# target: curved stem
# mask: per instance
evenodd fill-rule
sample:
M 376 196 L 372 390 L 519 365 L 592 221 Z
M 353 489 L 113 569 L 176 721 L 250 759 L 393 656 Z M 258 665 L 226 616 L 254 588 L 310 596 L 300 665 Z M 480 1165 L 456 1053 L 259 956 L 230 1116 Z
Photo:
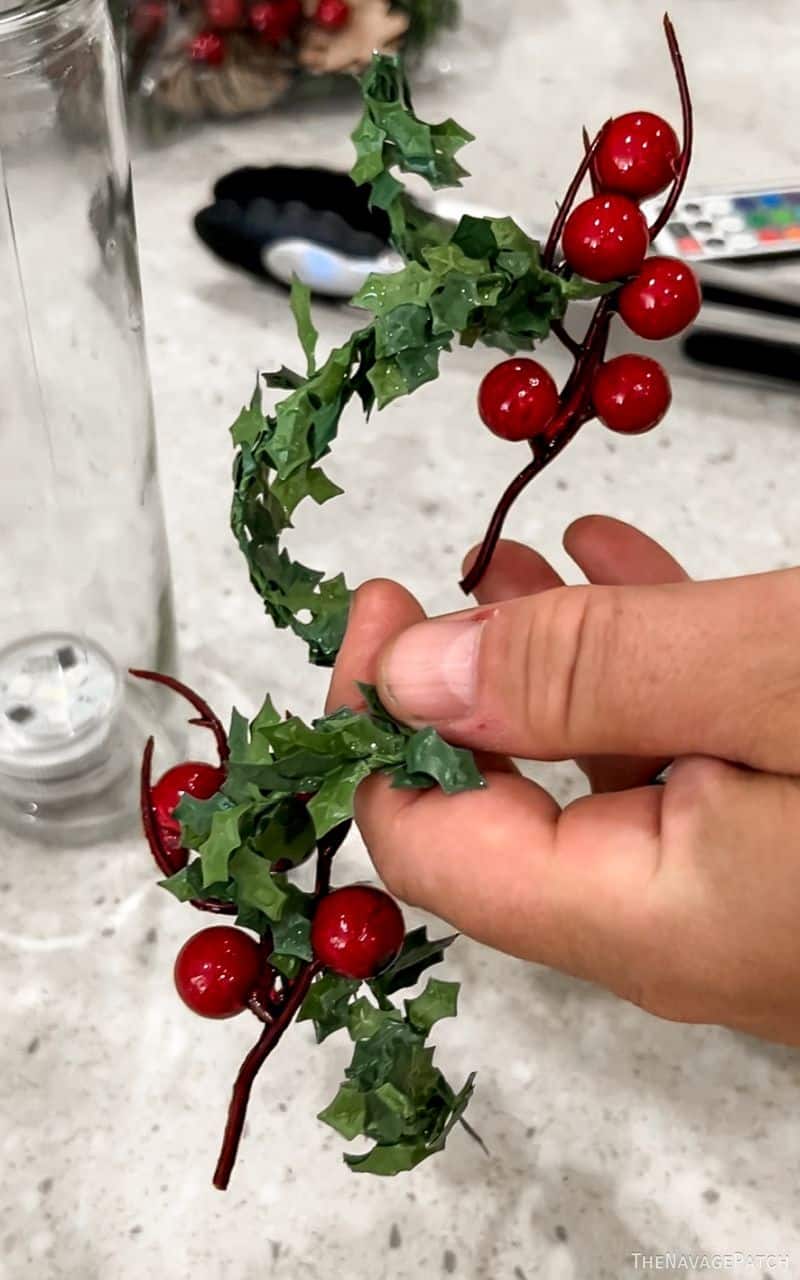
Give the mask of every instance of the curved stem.
M 179 694 L 198 712 L 198 716 L 190 720 L 190 724 L 209 729 L 214 734 L 220 763 L 223 767 L 229 758 L 229 746 L 226 732 L 221 722 L 205 701 L 190 688 L 175 678 L 161 673 L 140 669 L 130 669 L 129 673 L 136 678 L 148 680 L 166 687 Z
M 589 169 L 602 134 L 602 129 L 585 152 L 577 171 L 570 184 L 553 223 L 542 255 L 542 265 L 547 269 L 552 269 L 556 251 L 566 221 L 581 185 Z
M 143 828 L 150 850 L 159 869 L 167 878 L 178 870 L 164 844 L 160 829 L 155 819 L 152 801 L 152 761 L 154 749 L 154 736 L 149 736 L 143 752 L 140 775 L 140 810 Z
M 243 1061 L 233 1088 L 223 1140 L 212 1184 L 219 1190 L 227 1189 L 238 1151 L 252 1087 L 258 1073 L 297 1013 L 318 970 L 318 966 L 312 963 L 306 966 L 298 976 L 286 1003 L 274 1020 L 265 1026 L 259 1039 Z
M 550 327 L 550 331 L 561 343 L 570 354 L 576 358 L 580 355 L 582 349 L 580 343 L 573 339 L 566 329 L 562 321 L 558 320 L 552 320 Z
M 591 382 L 596 368 L 603 358 L 613 311 L 612 295 L 607 295 L 598 304 L 580 354 L 561 396 L 562 405 L 548 430 L 549 437 L 543 448 L 539 439 L 530 442 L 534 452 L 533 460 L 512 480 L 497 505 L 475 562 L 460 584 L 465 594 L 471 594 L 479 584 L 489 567 L 508 515 L 516 500 L 528 486 L 566 447 L 584 424 L 594 416 L 590 403 Z
M 677 82 L 682 112 L 683 145 L 674 181 L 662 210 L 649 230 L 650 240 L 653 241 L 668 223 L 683 192 L 691 159 L 693 144 L 693 111 L 691 97 L 682 56 L 674 27 L 667 13 L 664 17 L 664 28 L 668 46 Z
M 152 795 L 152 761 L 154 749 L 154 739 L 151 735 L 147 741 L 143 752 L 140 776 L 140 811 L 144 833 L 149 847 L 157 866 L 164 876 L 168 878 L 177 873 L 186 862 L 177 863 L 165 845 L 160 827 L 155 817 Z M 190 904 L 199 910 L 216 914 L 235 915 L 238 910 L 235 904 L 215 899 L 193 899 Z
M 319 843 L 314 894 L 317 899 L 324 896 L 330 891 L 330 881 L 333 859 L 344 841 L 350 830 L 352 823 L 348 821 L 341 824 L 328 833 Z
M 590 150 L 592 145 L 590 136 L 585 126 L 582 127 L 582 138 L 584 150 L 587 154 Z M 593 194 L 598 194 L 600 188 L 594 170 L 591 170 L 589 175 Z

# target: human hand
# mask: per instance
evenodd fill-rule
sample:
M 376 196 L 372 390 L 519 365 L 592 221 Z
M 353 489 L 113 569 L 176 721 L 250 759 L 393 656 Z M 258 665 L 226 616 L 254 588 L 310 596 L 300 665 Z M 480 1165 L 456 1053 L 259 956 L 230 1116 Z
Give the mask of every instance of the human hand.
M 593 516 L 570 526 L 564 544 L 592 585 L 569 588 L 537 553 L 516 543 L 502 542 L 478 593 L 479 607 L 428 622 L 411 594 L 392 582 L 370 582 L 357 593 L 329 695 L 329 707 L 359 704 L 355 680 L 374 681 L 391 713 L 412 725 L 432 724 L 449 740 L 478 751 L 489 787 L 457 796 L 396 790 L 380 775 L 367 779 L 357 794 L 356 817 L 378 870 L 396 896 L 438 914 L 474 939 L 602 985 L 660 1017 L 689 1022 L 718 1023 L 785 1043 L 800 1044 L 800 656 L 795 639 L 800 608 L 800 569 L 710 583 L 691 583 L 671 556 L 644 535 L 616 521 Z M 542 760 L 578 758 L 595 792 L 561 809 L 542 788 L 517 774 L 510 756 Z M 644 785 L 671 759 L 677 760 L 664 786 Z

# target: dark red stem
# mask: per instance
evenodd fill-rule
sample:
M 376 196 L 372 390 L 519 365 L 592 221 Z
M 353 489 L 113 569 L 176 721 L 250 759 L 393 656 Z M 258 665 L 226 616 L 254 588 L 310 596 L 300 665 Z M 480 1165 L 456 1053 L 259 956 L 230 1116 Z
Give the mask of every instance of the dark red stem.
M 260 1070 L 299 1010 L 318 969 L 317 964 L 311 963 L 303 968 L 295 981 L 285 1004 L 273 1021 L 265 1026 L 259 1039 L 242 1063 L 233 1090 L 221 1149 L 213 1179 L 213 1185 L 220 1190 L 227 1189 L 238 1151 L 253 1083 Z
M 585 126 L 582 129 L 582 138 L 585 152 L 588 153 L 592 145 L 590 136 Z M 593 194 L 598 194 L 599 189 L 599 185 L 595 172 L 592 168 L 589 175 Z
M 581 344 L 574 339 L 566 330 L 562 321 L 558 320 L 552 320 L 550 328 L 552 333 L 562 344 L 565 348 L 574 358 L 578 357 L 582 349 Z
M 512 481 L 500 499 L 474 563 L 459 585 L 466 595 L 473 593 L 488 569 L 508 515 L 516 500 L 527 487 L 566 447 L 584 424 L 594 416 L 590 401 L 591 385 L 595 370 L 603 359 L 613 310 L 612 295 L 607 295 L 598 305 L 577 361 L 561 395 L 561 406 L 548 431 L 549 437 L 543 446 L 540 440 L 530 442 L 535 453 L 533 459 Z
M 209 729 L 215 737 L 220 764 L 223 768 L 229 757 L 229 746 L 226 732 L 221 722 L 205 701 L 190 688 L 173 677 L 161 673 L 139 669 L 130 669 L 130 674 L 137 678 L 151 681 L 164 686 L 179 694 L 198 712 L 198 716 L 190 720 L 190 724 Z
M 552 226 L 542 256 L 542 264 L 548 270 L 552 269 L 557 249 L 565 223 L 571 210 L 580 187 L 589 169 L 601 137 L 602 129 L 584 154 L 580 164 L 568 188 Z
M 156 819 L 152 799 L 152 760 L 154 748 L 154 739 L 152 735 L 147 741 L 143 753 L 140 777 L 140 809 L 143 828 L 150 850 L 159 869 L 165 877 L 169 877 L 181 870 L 181 864 L 175 861 L 163 840 L 161 829 Z M 215 899 L 191 899 L 191 905 L 199 910 L 216 914 L 236 915 L 238 910 L 235 904 Z
M 674 27 L 668 14 L 664 14 L 664 28 L 671 59 L 675 74 L 681 103 L 683 143 L 674 182 L 662 210 L 649 230 L 651 243 L 668 223 L 683 192 L 691 160 L 693 144 L 693 113 L 691 97 L 682 56 Z
M 143 828 L 150 850 L 157 865 L 162 874 L 169 877 L 179 869 L 173 862 L 164 844 L 159 826 L 155 819 L 152 801 L 152 789 L 151 780 L 154 739 L 151 735 L 147 741 L 143 752 L 140 776 L 140 809 Z

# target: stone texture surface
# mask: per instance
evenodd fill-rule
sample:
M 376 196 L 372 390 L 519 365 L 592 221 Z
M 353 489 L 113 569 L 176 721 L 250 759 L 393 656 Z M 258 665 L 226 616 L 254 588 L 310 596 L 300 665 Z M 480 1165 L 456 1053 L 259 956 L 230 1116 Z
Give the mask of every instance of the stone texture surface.
M 304 1029 L 291 1035 L 256 1088 L 241 1161 L 227 1197 L 209 1187 L 230 1084 L 254 1031 L 245 1019 L 223 1025 L 197 1021 L 175 1000 L 169 975 L 176 950 L 196 922 L 156 889 L 141 842 L 133 831 L 125 841 L 91 851 L 45 851 L 5 838 L 0 875 L 0 948 L 6 991 L 0 1077 L 2 1168 L 0 1275 L 8 1280 L 184 1280 L 228 1275 L 240 1280 L 328 1280 L 337 1275 L 404 1280 L 447 1273 L 476 1280 L 615 1280 L 632 1272 L 631 1254 L 673 1250 L 791 1254 L 790 1269 L 737 1263 L 729 1275 L 800 1275 L 800 1149 L 796 1121 L 800 1065 L 798 1055 L 719 1030 L 663 1025 L 593 989 L 461 942 L 449 970 L 464 981 L 463 1015 L 439 1035 L 441 1059 L 454 1076 L 476 1067 L 479 1087 L 471 1117 L 491 1150 L 488 1160 L 458 1134 L 448 1154 L 407 1178 L 361 1181 L 341 1167 L 339 1141 L 313 1120 L 339 1078 L 345 1048 L 334 1041 L 317 1050 Z M 285 296 L 221 266 L 197 243 L 189 221 L 217 176 L 235 165 L 288 159 L 347 164 L 351 106 L 208 129 L 137 157 L 136 176 L 148 330 L 184 673 L 221 707 L 253 708 L 268 685 L 279 704 L 314 713 L 324 695 L 324 677 L 305 668 L 297 645 L 264 621 L 227 529 L 230 455 L 225 428 L 250 390 L 256 369 L 295 357 Z M 582 512 L 603 511 L 633 520 L 667 543 L 698 577 L 743 573 L 792 563 L 799 547 L 797 401 L 785 394 L 679 379 L 669 425 L 646 439 L 620 442 L 591 426 L 516 512 L 509 529 L 545 550 L 569 573 L 559 542 L 564 525 Z M 480 134 L 469 155 L 470 197 L 545 220 L 574 163 L 581 125 L 639 104 L 674 115 L 674 93 L 659 34 L 660 6 L 635 0 L 558 0 L 550 5 L 508 0 L 497 46 L 474 71 L 421 86 L 420 107 L 453 114 Z M 347 497 L 300 520 L 295 543 L 312 564 L 346 568 L 352 582 L 377 574 L 401 577 L 435 611 L 457 606 L 456 569 L 517 459 L 476 425 L 473 390 L 491 355 L 459 352 L 448 361 L 446 378 L 364 426 L 349 419 L 330 471 L 347 484 Z M 728 184 L 788 177 L 800 167 L 798 133 L 786 125 L 797 105 L 798 12 L 794 0 L 674 0 L 699 112 L 696 182 Z M 316 315 L 325 343 L 338 339 L 354 321 L 348 312 L 321 305 Z M 576 778 L 567 766 L 540 771 L 561 799 L 575 794 Z M 365 855 L 353 838 L 343 867 L 364 874 Z

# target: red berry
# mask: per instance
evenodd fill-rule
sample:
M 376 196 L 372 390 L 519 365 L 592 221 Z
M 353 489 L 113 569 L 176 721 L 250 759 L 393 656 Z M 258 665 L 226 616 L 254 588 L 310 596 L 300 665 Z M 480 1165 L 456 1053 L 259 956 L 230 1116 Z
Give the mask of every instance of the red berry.
M 640 274 L 622 288 L 618 297 L 619 312 L 628 327 L 640 337 L 651 340 L 659 340 L 671 337 L 688 327 L 698 315 L 702 301 L 700 287 L 692 268 L 677 258 L 655 256 L 646 260 Z
M 403 944 L 405 929 L 402 913 L 392 898 L 381 890 L 368 886 L 354 885 L 334 891 L 320 901 L 312 922 L 311 943 L 315 958 L 334 972 L 352 978 L 369 978 L 379 973 L 395 959 Z
M 535 360 L 524 358 L 513 358 L 499 364 L 484 377 L 479 391 L 478 404 L 480 415 L 485 425 L 498 437 L 512 441 L 530 439 L 543 433 L 555 414 L 559 399 L 558 389 L 550 373 Z
M 602 189 L 622 193 L 636 199 L 640 199 L 655 195 L 664 189 L 673 179 L 680 152 L 680 144 L 672 127 L 659 116 L 645 111 L 628 113 L 610 121 L 603 131 L 593 164 L 594 176 Z
M 339 30 L 349 22 L 351 14 L 350 5 L 344 0 L 320 0 L 314 16 L 314 22 L 319 26 L 328 30 Z
M 207 20 L 210 26 L 218 30 L 230 30 L 239 28 L 245 23 L 245 9 L 244 0 L 204 0 L 204 4 Z
M 209 763 L 190 761 L 175 766 L 166 772 L 153 786 L 151 796 L 153 810 L 156 822 L 169 852 L 174 855 L 180 850 L 180 825 L 173 814 L 185 793 L 197 799 L 208 799 L 217 792 L 225 781 L 225 770 Z M 184 864 L 189 854 L 184 850 Z
M 260 2 L 252 5 L 249 11 L 249 24 L 258 35 L 263 43 L 275 46 L 282 44 L 290 38 L 302 15 L 302 7 L 299 0 L 260 0 Z
M 641 268 L 649 243 L 648 227 L 644 215 L 635 203 L 624 196 L 611 194 L 591 197 L 577 205 L 568 218 L 563 232 L 563 250 L 567 263 L 575 272 L 592 281 L 605 282 L 633 275 Z
M 209 30 L 198 33 L 191 41 L 189 45 L 189 54 L 192 61 L 211 66 L 218 66 L 225 60 L 225 43 L 221 36 L 215 32 Z
M 594 407 L 600 421 L 612 430 L 625 434 L 639 434 L 650 430 L 660 422 L 671 404 L 671 388 L 663 367 L 656 361 L 643 355 L 627 354 L 615 358 L 601 366 L 594 379 L 592 393 Z
M 263 965 L 262 951 L 257 941 L 240 929 L 228 926 L 212 926 L 197 933 L 184 944 L 176 959 L 174 971 L 175 986 L 182 1000 L 194 1012 L 204 1017 L 220 1019 L 234 1016 L 245 1010 L 247 999 L 258 983 Z
M 130 25 L 132 32 L 138 37 L 145 40 L 154 38 L 159 32 L 166 22 L 168 9 L 166 0 L 143 0 L 131 10 Z

